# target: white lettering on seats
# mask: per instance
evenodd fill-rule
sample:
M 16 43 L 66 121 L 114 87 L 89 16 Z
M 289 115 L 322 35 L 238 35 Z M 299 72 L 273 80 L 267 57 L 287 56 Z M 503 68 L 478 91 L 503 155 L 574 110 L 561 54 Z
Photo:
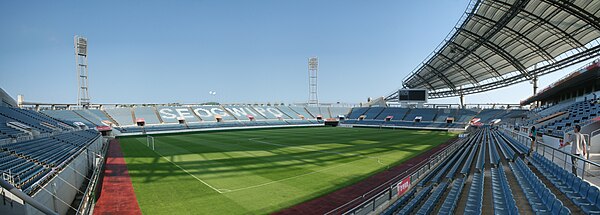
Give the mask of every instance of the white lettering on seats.
M 194 118 L 191 113 L 190 113 L 188 109 L 176 109 L 176 110 L 178 113 L 180 117 L 187 118 Z
M 202 118 L 205 117 L 211 117 L 213 114 L 209 111 L 205 109 L 201 108 L 196 108 L 195 110 L 194 108 L 194 113 Z
M 174 111 L 170 109 L 162 109 L 158 112 L 160 112 L 162 118 L 171 119 L 173 119 L 177 117 L 176 115 L 172 113 Z
M 224 117 L 224 116 L 228 116 L 228 115 L 225 111 L 220 108 L 218 108 L 214 107 L 216 108 L 211 108 L 211 112 L 216 115 L 220 115 Z
M 246 117 L 248 114 L 244 109 L 240 108 L 226 108 L 227 110 L 236 116 L 241 117 L 239 116 L 243 116 Z
M 257 112 L 263 116 L 267 117 L 266 116 L 266 110 L 263 108 L 258 107 L 254 107 L 254 108 Z

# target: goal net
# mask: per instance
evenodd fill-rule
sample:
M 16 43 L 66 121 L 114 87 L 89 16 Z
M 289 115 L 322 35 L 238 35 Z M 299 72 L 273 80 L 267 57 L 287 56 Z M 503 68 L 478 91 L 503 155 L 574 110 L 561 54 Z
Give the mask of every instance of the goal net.
M 147 147 L 152 148 L 150 149 L 155 150 L 154 137 L 153 137 L 149 135 L 147 135 Z

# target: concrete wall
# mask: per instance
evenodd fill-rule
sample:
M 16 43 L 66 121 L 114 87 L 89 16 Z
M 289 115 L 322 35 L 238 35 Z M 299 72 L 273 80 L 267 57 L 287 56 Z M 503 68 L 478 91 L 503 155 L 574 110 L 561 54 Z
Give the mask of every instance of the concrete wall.
M 25 207 L 23 201 L 6 190 L 0 187 L 0 214 L 7 215 L 17 215 L 24 214 Z
M 600 133 L 598 132 L 594 132 L 596 133 L 595 135 L 597 136 L 591 138 L 590 142 L 587 144 L 591 144 L 591 153 L 600 153 Z M 591 135 L 591 133 L 599 129 L 600 129 L 600 121 L 597 121 L 582 127 L 582 129 L 581 133 L 589 135 Z
M 89 170 L 93 167 L 95 158 L 100 151 L 102 146 L 103 138 L 99 136 L 88 148 L 78 155 L 56 175 L 50 178 L 48 182 L 32 196 L 35 200 L 60 214 L 66 214 L 70 207 L 70 205 L 79 191 Z M 21 200 L 16 200 L 12 206 L 0 203 L 0 214 L 32 214 L 30 215 L 44 214 L 28 204 L 23 204 Z

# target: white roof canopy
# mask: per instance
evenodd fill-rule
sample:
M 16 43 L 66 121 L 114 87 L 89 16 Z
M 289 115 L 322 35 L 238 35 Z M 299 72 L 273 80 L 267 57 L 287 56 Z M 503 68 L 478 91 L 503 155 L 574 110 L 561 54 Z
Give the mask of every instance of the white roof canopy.
M 432 54 L 413 71 L 403 82 L 403 88 L 429 89 L 429 98 L 439 98 L 470 94 L 496 89 L 531 79 L 536 76 L 545 74 L 600 56 L 600 1 L 586 0 L 563 1 L 559 0 L 475 0 L 470 3 L 468 8 L 456 27 Z M 385 99 L 391 102 L 397 100 L 397 90 Z

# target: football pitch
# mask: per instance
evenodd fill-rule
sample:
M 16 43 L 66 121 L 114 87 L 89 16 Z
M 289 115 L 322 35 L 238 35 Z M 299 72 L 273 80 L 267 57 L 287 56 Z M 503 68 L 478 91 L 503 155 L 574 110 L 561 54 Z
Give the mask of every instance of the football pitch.
M 144 214 L 263 214 L 277 211 L 315 198 L 352 184 L 404 161 L 430 149 L 452 138 L 456 134 L 439 131 L 399 130 L 363 128 L 310 127 L 312 128 L 291 128 L 229 131 L 160 135 L 153 136 L 155 151 L 147 146 L 147 137 L 123 137 L 119 138 L 140 208 Z

